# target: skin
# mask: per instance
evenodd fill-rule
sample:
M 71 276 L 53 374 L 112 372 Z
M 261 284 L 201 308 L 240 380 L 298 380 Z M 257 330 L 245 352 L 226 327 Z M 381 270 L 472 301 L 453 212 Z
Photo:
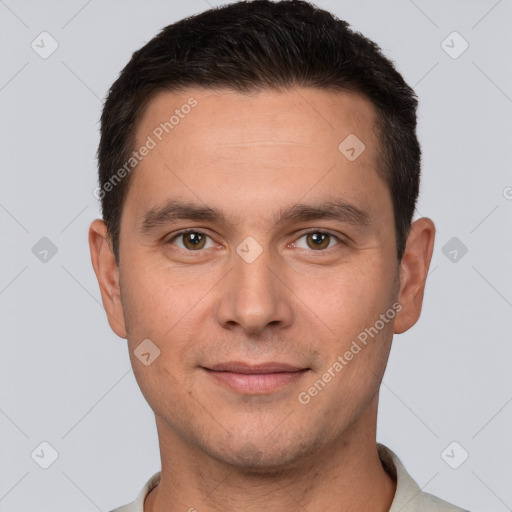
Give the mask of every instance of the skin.
M 133 175 L 121 218 L 120 265 L 116 264 L 104 222 L 98 219 L 91 224 L 89 238 L 92 261 L 111 328 L 119 337 L 127 339 L 134 375 L 155 415 L 162 462 L 162 480 L 145 501 L 145 511 L 156 512 L 196 509 L 200 511 L 292 511 L 358 510 L 389 511 L 397 485 L 383 469 L 376 451 L 376 426 L 379 389 L 394 334 L 406 331 L 418 321 L 436 230 L 428 217 L 413 222 L 403 259 L 397 262 L 392 202 L 388 188 L 376 170 L 380 160 L 374 128 L 376 113 L 370 101 L 357 93 L 299 89 L 241 94 L 230 91 L 191 89 L 178 93 L 161 93 L 150 102 L 137 129 L 137 147 L 141 146 L 154 129 L 192 96 L 199 103 L 140 163 Z M 242 393 L 218 383 L 204 367 L 228 361 L 263 362 L 278 361 L 309 369 L 291 383 L 272 392 Z M 335 219 L 323 219 L 275 224 L 280 211 L 298 203 L 318 205 L 341 198 L 369 214 L 368 226 Z M 146 212 L 173 199 L 221 209 L 225 222 L 186 220 L 165 223 L 144 234 L 140 230 Z M 397 301 L 402 310 L 306 405 L 297 396 L 311 387 L 364 330 L 376 322 Z M 350 133 L 365 143 L 365 152 L 351 162 L 337 148 Z M 160 356 L 146 367 L 133 353 L 143 339 L 149 339 L 160 349 Z M 235 250 L 250 235 L 263 250 L 256 260 L 248 264 Z M 187 237 L 172 237 L 190 227 L 207 236 L 204 247 L 196 250 Z M 311 236 L 320 231 L 333 235 L 320 250 L 313 244 Z

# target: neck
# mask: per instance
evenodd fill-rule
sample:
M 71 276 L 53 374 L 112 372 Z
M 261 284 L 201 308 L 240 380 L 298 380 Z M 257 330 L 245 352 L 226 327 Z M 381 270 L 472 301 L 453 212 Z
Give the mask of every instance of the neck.
M 247 512 L 260 512 L 265 509 L 274 512 L 296 512 L 298 508 L 312 512 L 331 510 L 349 511 L 356 510 L 371 510 L 377 512 L 389 512 L 396 488 L 396 483 L 383 468 L 378 455 L 375 437 L 376 406 L 368 409 L 343 437 L 317 451 L 311 456 L 296 462 L 294 466 L 271 472 L 249 471 L 219 462 L 189 446 L 157 420 L 162 463 L 161 482 L 147 497 L 144 506 L 144 512 L 165 512 L 182 510 L 192 512 L 233 512 L 243 510 Z

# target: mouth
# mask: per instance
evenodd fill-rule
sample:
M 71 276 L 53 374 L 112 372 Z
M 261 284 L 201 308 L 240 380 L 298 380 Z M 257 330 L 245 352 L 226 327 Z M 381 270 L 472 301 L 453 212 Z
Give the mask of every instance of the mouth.
M 201 368 L 217 383 L 239 393 L 256 395 L 259 394 L 268 394 L 296 382 L 304 376 L 310 369 L 282 363 L 275 362 L 271 362 L 255 365 L 239 362 L 229 362 Z

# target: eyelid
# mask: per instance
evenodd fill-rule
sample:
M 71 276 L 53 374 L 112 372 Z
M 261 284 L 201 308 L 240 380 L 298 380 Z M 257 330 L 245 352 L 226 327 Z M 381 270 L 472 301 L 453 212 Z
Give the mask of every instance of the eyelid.
M 172 245 L 175 249 L 184 254 L 192 256 L 196 253 L 203 253 L 207 249 L 211 249 L 215 247 L 209 247 L 205 249 L 191 250 L 184 248 L 178 246 L 174 243 L 176 239 L 188 233 L 198 233 L 206 237 L 211 240 L 214 245 L 220 245 L 216 243 L 212 236 L 200 229 L 192 228 L 186 228 L 175 233 L 169 237 L 164 237 L 163 241 L 165 245 Z
M 309 234 L 318 233 L 326 234 L 338 241 L 336 245 L 327 249 L 320 250 L 308 249 L 304 249 L 302 250 L 319 253 L 326 252 L 340 244 L 346 244 L 347 242 L 343 238 L 343 236 L 336 234 L 328 230 L 320 228 L 308 228 L 296 234 L 293 242 L 291 242 L 288 246 L 295 244 L 297 240 Z M 200 228 L 187 228 L 177 232 L 165 240 L 165 243 L 174 245 L 174 241 L 181 236 L 190 233 L 198 233 L 207 237 L 215 244 L 219 245 L 212 237 Z M 183 249 L 180 247 L 175 246 L 176 248 L 188 253 L 192 253 L 196 252 L 199 253 L 204 251 L 204 249 L 195 251 L 191 250 Z
M 291 244 L 295 244 L 297 240 L 309 234 L 316 233 L 326 234 L 335 239 L 337 243 L 335 246 L 325 249 L 321 250 L 307 249 L 302 249 L 314 253 L 324 253 L 334 248 L 339 245 L 344 245 L 347 243 L 340 234 L 338 235 L 328 230 L 321 228 L 308 228 L 308 229 L 297 234 L 295 240 Z

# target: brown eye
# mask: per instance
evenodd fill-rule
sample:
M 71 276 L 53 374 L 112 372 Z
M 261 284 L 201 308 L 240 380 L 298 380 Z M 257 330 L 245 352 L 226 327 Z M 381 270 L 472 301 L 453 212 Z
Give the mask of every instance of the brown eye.
M 185 250 L 192 251 L 198 251 L 205 248 L 207 241 L 209 237 L 203 233 L 194 231 L 187 232 L 183 232 L 173 237 L 170 242 Z
M 293 245 L 300 248 L 312 250 L 319 251 L 327 249 L 338 243 L 339 239 L 335 236 L 329 233 L 320 231 L 312 231 L 305 234 L 300 237 L 297 242 Z M 303 242 L 299 242 L 303 239 L 305 239 L 305 245 Z
M 330 238 L 330 234 L 316 232 L 314 233 L 310 233 L 306 235 L 306 238 L 308 246 L 313 249 L 324 249 L 329 246 Z

